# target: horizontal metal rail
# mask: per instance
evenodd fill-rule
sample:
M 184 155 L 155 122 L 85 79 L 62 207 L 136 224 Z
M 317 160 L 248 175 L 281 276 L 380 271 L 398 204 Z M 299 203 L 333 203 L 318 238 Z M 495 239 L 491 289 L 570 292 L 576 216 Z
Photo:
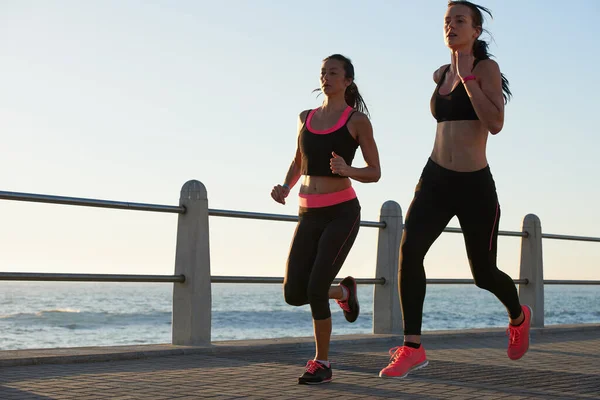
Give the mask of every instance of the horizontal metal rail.
M 283 283 L 284 277 L 261 277 L 239 276 L 211 276 L 211 283 Z M 474 283 L 473 279 L 427 279 L 427 284 L 472 284 Z M 386 283 L 386 278 L 356 278 L 357 284 L 375 284 L 382 285 Z M 516 279 L 513 281 L 517 284 L 529 284 L 529 279 Z M 333 283 L 338 283 L 343 279 L 337 278 Z
M 209 216 L 226 217 L 232 218 L 251 219 L 255 219 L 276 221 L 293 222 L 298 222 L 298 216 L 291 215 L 273 214 L 251 212 L 239 211 L 216 209 L 209 209 Z
M 276 284 L 283 283 L 284 277 L 263 277 L 241 276 L 211 276 L 211 283 L 274 283 Z M 544 280 L 544 284 L 553 285 L 600 285 L 600 281 L 588 280 Z M 440 279 L 426 279 L 427 284 L 474 284 L 474 279 L 467 279 L 444 278 Z M 356 278 L 357 284 L 375 284 L 382 285 L 386 283 L 386 278 Z M 529 279 L 525 278 L 523 279 L 513 279 L 514 284 L 529 284 Z M 335 278 L 334 283 L 338 283 L 343 279 L 339 278 Z
M 92 199 L 27 193 L 0 191 L 0 199 L 44 203 L 131 210 L 182 214 L 186 211 L 185 207 Z M 182 275 L 119 275 L 97 274 L 66 274 L 44 273 L 20 273 L 0 272 L 0 280 L 41 281 L 87 281 L 110 282 L 184 282 L 186 278 Z M 215 209 L 209 209 L 209 215 L 213 216 L 248 219 L 294 222 L 298 222 L 298 216 Z M 282 283 L 284 278 L 270 277 L 256 277 L 212 276 L 212 283 Z M 541 238 L 548 239 L 593 242 L 600 242 L 600 237 L 592 237 L 543 233 Z M 558 285 L 600 285 L 600 281 L 572 280 L 545 280 L 543 284 Z M 426 283 L 437 284 L 471 284 L 475 282 L 471 279 L 428 279 Z M 528 237 L 528 232 L 512 231 L 498 231 L 499 236 Z M 364 279 L 357 279 L 358 284 L 385 284 L 385 278 Z M 385 222 L 367 221 L 361 221 L 361 226 L 379 228 L 386 228 Z M 453 227 L 446 227 L 443 232 L 454 233 L 462 233 L 462 229 Z M 528 279 L 516 279 L 515 284 L 528 284 Z M 337 278 L 333 283 L 340 282 Z
M 446 279 L 426 279 L 427 284 L 474 284 L 474 280 L 472 279 L 457 279 L 450 278 Z M 527 279 L 513 279 L 514 284 L 529 284 L 529 280 Z
M 185 213 L 185 207 L 179 206 L 157 205 L 153 204 L 135 203 L 116 201 L 103 200 L 84 198 L 69 197 L 49 195 L 12 192 L 0 191 L 0 199 L 19 201 L 68 205 L 94 207 L 102 208 L 121 209 L 170 213 L 175 213 L 180 214 Z
M 297 222 L 299 217 L 294 215 L 273 214 L 252 212 L 238 211 L 214 209 L 209 209 L 209 215 L 213 216 L 235 218 L 252 219 L 267 220 L 274 221 Z M 385 222 L 361 221 L 360 225 L 364 227 L 385 228 L 386 226 Z
M 283 283 L 284 277 L 263 277 L 241 276 L 211 276 L 211 283 L 225 283 L 278 284 Z M 600 280 L 544 280 L 544 284 L 551 285 L 600 285 Z M 426 279 L 427 284 L 474 284 L 474 279 L 461 279 L 449 278 L 445 279 Z M 386 283 L 386 278 L 356 278 L 357 284 L 371 284 L 382 285 Z M 523 279 L 513 279 L 514 284 L 529 284 L 529 279 L 525 278 Z M 339 283 L 342 279 L 337 277 L 333 283 Z
M 44 203 L 118 209 L 172 213 L 182 214 L 186 212 L 185 207 L 181 206 L 176 206 L 126 202 L 50 195 L 16 192 L 0 191 L 0 199 Z M 209 215 L 223 217 L 266 220 L 293 222 L 298 222 L 298 216 L 292 215 L 272 214 L 229 210 L 213 209 L 209 209 Z M 593 242 L 600 242 L 600 237 L 593 237 L 569 235 L 543 233 L 542 238 L 548 239 L 578 241 Z M 512 231 L 499 231 L 499 236 L 528 237 L 528 232 Z M 377 221 L 361 221 L 361 226 L 379 228 L 386 228 L 385 222 Z M 454 233 L 462 233 L 462 229 L 453 227 L 446 227 L 443 232 Z
M 146 282 L 181 283 L 185 282 L 185 275 L 145 275 L 103 274 L 83 274 L 61 273 L 33 273 L 11 272 L 0 272 L 0 281 L 63 281 L 96 282 Z M 263 284 L 280 284 L 284 282 L 284 277 L 264 277 L 242 276 L 211 276 L 211 283 L 240 283 Z M 549 285 L 600 285 L 600 280 L 544 280 L 544 284 Z M 446 279 L 426 279 L 427 284 L 474 284 L 474 279 L 457 279 L 450 278 Z M 356 278 L 357 284 L 369 285 L 367 284 L 384 285 L 387 279 L 383 278 Z M 529 284 L 529 279 L 513 279 L 514 284 Z M 341 282 L 342 278 L 336 278 L 333 283 L 337 283 Z
M 547 285 L 600 285 L 600 280 L 544 280 L 544 284 Z
M 278 284 L 283 283 L 284 279 L 283 277 L 262 277 L 240 276 L 211 276 L 211 283 L 255 283 Z M 382 285 L 386 282 L 385 278 L 355 278 L 357 284 L 375 284 Z M 343 279 L 336 278 L 333 283 L 339 283 Z
M 263 277 L 241 276 L 211 276 L 211 283 L 247 283 L 252 284 L 256 283 L 265 284 L 278 284 L 283 283 L 284 277 Z M 600 280 L 544 280 L 544 284 L 551 285 L 600 285 Z M 440 279 L 426 279 L 427 284 L 474 284 L 474 279 L 467 279 L 444 278 Z M 382 285 L 386 283 L 386 278 L 356 278 L 357 284 L 371 284 Z M 529 284 L 529 279 L 525 278 L 523 279 L 513 279 L 514 284 Z M 339 283 L 342 279 L 337 277 L 333 283 Z
M 176 206 L 139 203 L 72 197 L 16 192 L 0 191 L 0 199 L 9 200 L 81 206 L 104 208 L 133 210 L 183 214 L 186 211 L 184 206 Z M 293 222 L 298 222 L 298 216 L 294 215 L 286 215 L 229 210 L 215 209 L 209 209 L 209 215 L 214 216 L 235 218 Z M 600 242 L 600 237 L 593 237 L 569 235 L 542 233 L 542 238 L 548 239 L 593 242 Z M 528 233 L 519 231 L 498 231 L 499 236 L 528 237 Z M 361 221 L 361 226 L 377 228 L 386 228 L 385 222 L 379 221 Z M 462 233 L 462 229 L 454 227 L 446 227 L 443 232 L 452 233 Z
M 516 231 L 499 231 L 498 234 L 500 236 L 524 237 L 529 237 L 528 232 Z M 448 227 L 444 229 L 444 232 L 453 233 L 462 233 L 462 228 Z
M 0 281 L 56 281 L 101 282 L 185 282 L 185 275 L 134 275 L 100 274 L 82 274 L 60 273 L 29 273 L 7 272 L 0 272 Z
M 600 242 L 600 237 L 594 237 L 578 236 L 568 235 L 554 234 L 542 233 L 542 238 L 546 239 L 563 240 L 577 241 L 592 242 Z
M 174 206 L 104 200 L 85 198 L 70 197 L 50 195 L 27 193 L 0 191 L 0 199 L 18 201 L 56 204 L 80 206 L 104 208 L 159 212 L 183 214 L 187 210 L 182 206 Z M 209 209 L 209 215 L 213 216 L 265 220 L 297 222 L 299 216 L 250 212 L 229 210 Z M 386 222 L 361 221 L 361 226 L 367 227 L 386 228 Z

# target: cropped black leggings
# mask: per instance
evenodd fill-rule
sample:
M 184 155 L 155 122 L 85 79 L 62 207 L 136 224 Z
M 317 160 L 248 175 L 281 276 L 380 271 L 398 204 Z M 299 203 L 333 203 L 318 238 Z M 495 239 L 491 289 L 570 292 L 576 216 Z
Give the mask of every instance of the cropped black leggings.
M 496 265 L 498 229 L 500 210 L 494 181 L 489 167 L 473 172 L 457 172 L 443 168 L 429 159 L 423 171 L 415 192 L 414 198 L 407 213 L 401 248 L 399 272 L 399 285 L 405 335 L 421 335 L 422 316 L 426 287 L 426 277 L 423 263 L 426 253 L 453 217 L 457 216 L 462 229 L 472 274 L 476 285 L 493 293 L 506 307 L 511 318 L 516 319 L 521 315 L 521 307 L 515 285 L 510 277 L 498 269 Z
M 284 282 L 284 294 L 285 300 L 289 305 L 299 306 L 310 304 L 313 320 L 324 320 L 331 316 L 329 305 L 329 288 L 340 270 L 357 236 L 360 225 L 360 204 L 357 198 L 331 206 L 315 208 L 300 208 L 299 219 L 291 246 L 289 254 Z

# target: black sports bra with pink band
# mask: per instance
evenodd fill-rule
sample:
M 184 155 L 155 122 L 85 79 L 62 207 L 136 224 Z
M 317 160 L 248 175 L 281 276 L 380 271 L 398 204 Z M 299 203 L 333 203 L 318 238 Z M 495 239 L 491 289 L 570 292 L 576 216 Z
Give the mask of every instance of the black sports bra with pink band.
M 333 152 L 344 158 L 347 165 L 351 166 L 357 148 L 359 147 L 358 143 L 352 136 L 348 128 L 348 122 L 356 110 L 351 107 L 346 107 L 336 125 L 329 129 L 318 131 L 311 128 L 311 121 L 317 109 L 310 110 L 300 133 L 299 144 L 302 159 L 301 166 L 301 175 L 337 177 L 344 178 L 332 172 L 330 166 L 330 161 Z

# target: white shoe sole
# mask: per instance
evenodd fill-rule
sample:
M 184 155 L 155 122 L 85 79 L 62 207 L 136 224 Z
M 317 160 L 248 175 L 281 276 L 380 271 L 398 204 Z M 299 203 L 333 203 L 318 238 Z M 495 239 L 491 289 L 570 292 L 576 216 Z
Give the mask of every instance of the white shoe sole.
M 400 376 L 392 376 L 382 375 L 380 371 L 379 376 L 379 377 L 384 378 L 404 378 L 408 376 L 410 372 L 426 367 L 428 364 L 428 360 L 425 360 L 423 363 L 416 365 L 409 369 L 404 375 Z

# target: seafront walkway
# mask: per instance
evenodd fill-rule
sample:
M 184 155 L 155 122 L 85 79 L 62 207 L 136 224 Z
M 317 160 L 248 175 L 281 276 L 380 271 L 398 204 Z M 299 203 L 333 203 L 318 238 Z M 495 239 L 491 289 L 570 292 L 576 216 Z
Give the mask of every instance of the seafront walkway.
M 521 360 L 511 362 L 506 355 L 507 339 L 502 329 L 432 332 L 423 335 L 430 365 L 402 379 L 382 379 L 377 376 L 378 372 L 388 361 L 387 349 L 400 343 L 400 337 L 391 335 L 355 335 L 335 337 L 330 358 L 334 369 L 334 381 L 328 384 L 313 386 L 297 385 L 297 376 L 302 372 L 304 363 L 314 355 L 312 339 L 308 338 L 223 342 L 197 347 L 168 345 L 12 351 L 0 352 L 0 399 L 188 399 L 379 399 L 386 398 L 411 399 L 600 399 L 600 324 L 581 325 L 539 328 L 532 331 L 532 344 L 529 351 Z

